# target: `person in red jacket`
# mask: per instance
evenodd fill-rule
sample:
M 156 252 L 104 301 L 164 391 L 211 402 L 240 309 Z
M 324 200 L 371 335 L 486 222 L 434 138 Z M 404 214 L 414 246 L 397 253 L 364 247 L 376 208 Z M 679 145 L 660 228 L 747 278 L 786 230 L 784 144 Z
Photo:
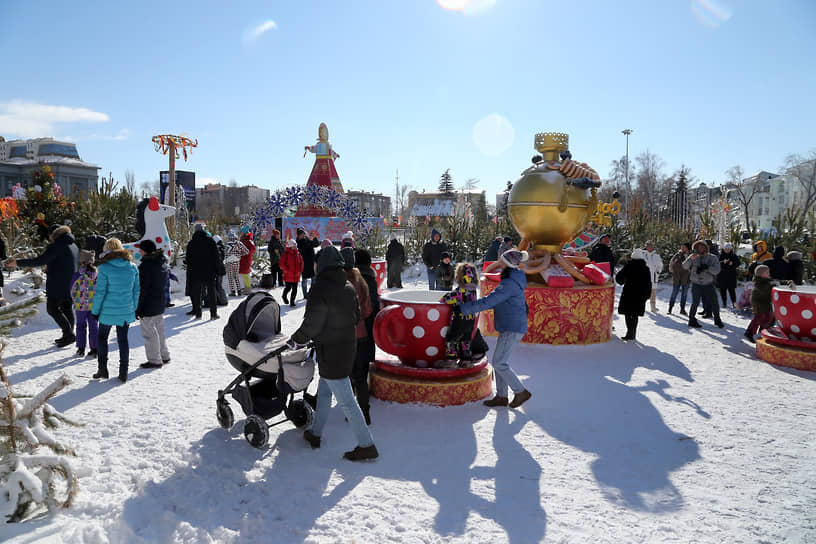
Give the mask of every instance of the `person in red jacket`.
M 244 232 L 240 240 L 243 245 L 247 248 L 248 253 L 240 258 L 239 267 L 239 273 L 243 281 L 246 294 L 249 294 L 252 289 L 250 275 L 253 256 L 256 250 L 256 246 L 253 240 L 253 233 L 248 231 Z
M 287 242 L 285 250 L 280 259 L 279 265 L 283 272 L 283 278 L 285 286 L 282 295 L 283 303 L 294 307 L 297 293 L 297 286 L 300 281 L 300 277 L 304 267 L 304 262 L 295 240 L 291 239 Z M 291 292 L 291 297 L 287 300 L 287 293 Z

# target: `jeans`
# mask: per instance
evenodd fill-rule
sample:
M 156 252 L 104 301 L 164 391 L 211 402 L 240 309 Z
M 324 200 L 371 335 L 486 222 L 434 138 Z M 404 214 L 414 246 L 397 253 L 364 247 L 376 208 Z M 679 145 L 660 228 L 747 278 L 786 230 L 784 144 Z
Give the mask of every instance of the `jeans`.
M 86 346 L 86 329 L 87 331 L 87 342 L 92 350 L 97 348 L 98 323 L 89 310 L 76 310 L 76 344 L 77 348 L 84 349 Z
M 675 303 L 678 293 L 680 293 L 680 302 L 681 308 L 685 309 L 685 307 L 687 300 L 688 284 L 680 285 L 682 284 L 674 284 L 672 290 L 670 297 L 669 306 L 672 307 Z
M 437 278 L 435 269 L 427 267 L 427 273 L 429 285 L 429 290 L 437 290 Z
M 502 397 L 507 397 L 507 392 L 508 386 L 516 393 L 522 392 L 525 388 L 518 377 L 509 365 L 509 360 L 513 350 L 524 335 L 524 333 L 512 332 L 503 331 L 499 333 L 492 363 L 494 371 L 496 384 L 496 395 Z
M 163 314 L 158 315 L 142 317 L 140 321 L 140 329 L 143 337 L 147 361 L 153 363 L 160 364 L 171 358 L 166 343 L 164 319 Z
M 129 324 L 125 323 L 124 325 L 117 325 L 116 328 L 117 341 L 119 349 L 120 364 L 119 371 L 120 376 L 127 375 L 129 360 L 129 349 L 128 336 Z M 108 353 L 108 340 L 110 331 L 112 327 L 111 325 L 99 324 L 98 333 L 98 366 L 99 370 L 107 371 Z
M 702 298 L 704 311 L 709 308 L 715 319 L 715 323 L 720 321 L 719 306 L 714 285 L 712 284 L 703 285 L 697 284 L 692 284 L 692 303 L 689 315 L 690 320 L 694 319 L 700 299 Z
M 368 447 L 374 444 L 373 438 L 366 424 L 361 410 L 354 396 L 349 378 L 335 379 L 331 380 L 320 377 L 319 381 L 317 399 L 317 409 L 310 429 L 315 436 L 320 436 L 326 423 L 331 405 L 331 401 L 333 394 L 337 399 L 338 403 L 343 411 L 355 435 L 359 447 Z
M 305 278 L 305 277 L 301 279 L 301 283 L 302 295 L 304 299 L 306 299 L 309 291 L 309 286 L 313 284 L 313 278 Z
M 48 298 L 46 305 L 46 311 L 55 321 L 62 331 L 64 337 L 69 337 L 74 334 L 74 319 L 73 304 L 71 300 L 56 300 Z

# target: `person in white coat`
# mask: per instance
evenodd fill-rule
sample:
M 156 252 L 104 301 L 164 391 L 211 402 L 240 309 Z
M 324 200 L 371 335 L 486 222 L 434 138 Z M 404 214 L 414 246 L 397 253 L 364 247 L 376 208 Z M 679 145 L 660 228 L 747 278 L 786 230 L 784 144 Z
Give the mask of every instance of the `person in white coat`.
M 663 263 L 659 255 L 655 249 L 651 241 L 647 241 L 644 250 L 646 263 L 651 273 L 652 289 L 651 288 L 650 302 L 651 312 L 655 313 L 658 311 L 656 305 L 656 288 L 658 281 L 658 277 L 663 269 Z

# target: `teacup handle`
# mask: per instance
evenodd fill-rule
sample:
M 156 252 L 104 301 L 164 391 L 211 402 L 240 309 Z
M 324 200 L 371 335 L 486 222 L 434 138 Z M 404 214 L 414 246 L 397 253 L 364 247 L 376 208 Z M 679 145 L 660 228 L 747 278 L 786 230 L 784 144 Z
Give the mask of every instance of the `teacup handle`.
M 397 355 L 399 350 L 406 345 L 393 342 L 388 332 L 392 325 L 393 320 L 402 309 L 399 305 L 390 305 L 380 311 L 375 319 L 373 330 L 375 343 L 384 351 L 393 355 Z

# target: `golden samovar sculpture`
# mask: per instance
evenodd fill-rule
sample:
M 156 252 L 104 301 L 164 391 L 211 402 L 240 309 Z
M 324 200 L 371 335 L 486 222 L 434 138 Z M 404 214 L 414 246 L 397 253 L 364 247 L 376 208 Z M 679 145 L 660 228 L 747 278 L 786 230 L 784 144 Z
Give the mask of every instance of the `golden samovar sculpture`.
M 527 274 L 543 273 L 554 261 L 575 278 L 586 283 L 590 282 L 574 264 L 590 262 L 586 257 L 560 255 L 563 245 L 574 238 L 583 230 L 598 207 L 597 189 L 601 184 L 598 173 L 586 164 L 574 161 L 568 149 L 569 137 L 566 133 L 547 132 L 535 134 L 535 148 L 542 155 L 533 157 L 534 164 L 523 172 L 520 178 L 514 183 L 508 199 L 508 208 L 510 220 L 523 238 L 518 248 L 528 251 L 530 258 L 522 267 Z

